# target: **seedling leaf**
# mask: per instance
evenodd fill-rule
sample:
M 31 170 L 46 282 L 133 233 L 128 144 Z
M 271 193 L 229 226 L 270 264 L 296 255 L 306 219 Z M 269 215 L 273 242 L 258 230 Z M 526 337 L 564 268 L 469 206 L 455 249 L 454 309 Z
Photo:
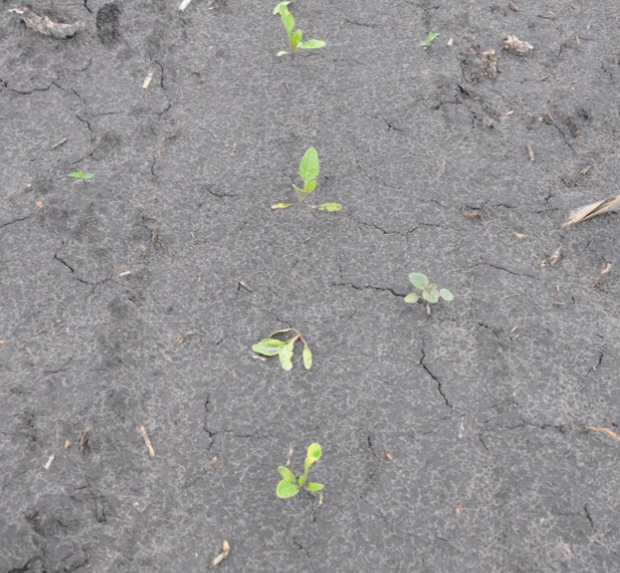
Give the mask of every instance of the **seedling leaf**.
M 278 356 L 280 364 L 283 370 L 287 371 L 287 372 L 291 370 L 293 365 L 292 361 L 294 349 L 295 337 L 287 342 L 280 348 Z
M 304 187 L 302 191 L 304 193 L 309 194 L 313 192 L 317 185 L 317 183 L 316 178 L 315 180 L 307 181 L 304 182 Z
M 302 354 L 302 358 L 304 367 L 306 370 L 310 370 L 312 366 L 312 353 L 308 345 L 306 344 L 305 343 L 304 348 Z
M 299 491 L 299 487 L 294 483 L 287 481 L 283 480 L 278 483 L 276 492 L 277 496 L 281 499 L 287 499 L 292 497 L 296 495 Z
M 282 50 L 277 53 L 277 55 L 278 57 L 286 55 L 288 55 L 288 52 L 286 50 Z
M 422 42 L 421 41 L 420 46 L 425 47 L 427 47 L 431 45 L 436 38 L 440 36 L 440 33 L 430 32 L 427 35 L 426 39 Z
M 453 294 L 447 289 L 440 289 L 439 294 L 443 300 L 447 301 L 448 302 L 452 301 L 454 298 Z
M 305 487 L 306 490 L 313 492 L 318 492 L 324 489 L 324 484 L 319 483 L 315 482 L 311 482 L 313 483 L 308 483 Z
M 283 481 L 287 481 L 294 484 L 296 481 L 295 475 L 291 472 L 291 470 L 284 466 L 280 466 L 279 465 L 278 470 L 281 475 L 283 479 Z
M 311 181 L 317 178 L 320 171 L 319 159 L 317 151 L 314 147 L 310 147 L 304 154 L 299 165 L 299 175 L 302 181 L 306 182 Z
M 425 301 L 426 301 L 431 304 L 436 304 L 439 300 L 439 292 L 436 287 L 435 288 L 426 290 L 423 291 L 422 295 Z
M 338 212 L 342 210 L 342 205 L 338 203 L 332 203 L 328 202 L 320 205 L 314 208 L 318 210 L 332 213 L 333 212 Z
M 302 30 L 298 29 L 292 34 L 292 35 L 290 39 L 291 45 L 291 47 L 294 51 L 300 45 L 302 38 L 303 34 Z
M 322 48 L 326 46 L 326 42 L 320 40 L 314 39 L 310 39 L 299 45 L 300 50 L 301 49 L 308 50 L 313 49 L 317 49 Z
M 275 356 L 279 354 L 286 343 L 280 340 L 271 338 L 267 338 L 260 341 L 252 346 L 252 351 L 256 353 L 261 355 L 270 357 Z
M 424 274 L 418 273 L 411 273 L 408 277 L 413 286 L 419 289 L 419 290 L 423 290 L 427 287 L 429 283 L 429 279 Z
M 284 9 L 288 10 L 286 7 L 292 2 L 290 1 L 283 1 L 278 4 L 273 10 L 273 15 L 276 15 L 281 14 Z
M 94 174 L 86 173 L 82 170 L 77 171 L 69 173 L 68 176 L 75 179 L 80 180 L 86 181 L 92 179 L 94 176 Z
M 310 464 L 317 462 L 321 458 L 322 454 L 322 450 L 320 444 L 316 443 L 312 443 L 308 448 L 307 453 L 307 460 L 310 460 Z
M 405 297 L 404 302 L 408 304 L 410 304 L 417 303 L 419 300 L 419 296 L 415 293 L 411 293 Z
M 272 210 L 276 210 L 285 209 L 290 207 L 294 204 L 290 203 L 283 202 L 272 205 L 270 208 Z

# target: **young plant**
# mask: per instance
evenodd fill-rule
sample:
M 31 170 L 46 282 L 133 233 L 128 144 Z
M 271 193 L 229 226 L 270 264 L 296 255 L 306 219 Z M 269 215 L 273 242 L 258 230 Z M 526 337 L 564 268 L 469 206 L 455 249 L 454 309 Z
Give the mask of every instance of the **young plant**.
M 317 49 L 325 47 L 326 43 L 323 41 L 315 39 L 309 39 L 302 43 L 303 32 L 299 29 L 292 31 L 295 25 L 295 21 L 293 16 L 287 7 L 292 1 L 285 1 L 280 3 L 273 9 L 273 15 L 280 15 L 288 36 L 290 53 L 293 54 L 300 49 L 304 50 Z M 285 49 L 278 52 L 277 56 L 281 56 L 289 54 Z
M 94 177 L 94 174 L 89 173 L 85 173 L 84 171 L 80 169 L 79 171 L 69 173 L 68 176 L 76 180 L 77 181 L 88 181 Z
M 286 466 L 279 466 L 278 470 L 283 479 L 277 484 L 276 493 L 279 499 L 287 499 L 293 497 L 298 494 L 301 489 L 321 499 L 320 491 L 324 488 L 324 484 L 313 482 L 307 483 L 308 475 L 310 467 L 321 458 L 322 453 L 321 446 L 317 443 L 313 443 L 308 448 L 306 458 L 304 464 L 304 471 L 303 475 L 297 478 Z
M 430 32 L 427 35 L 426 39 L 422 42 L 420 44 L 421 47 L 430 47 L 436 38 L 440 36 L 440 33 Z
M 298 174 L 303 184 L 303 188 L 293 184 L 293 187 L 297 195 L 299 202 L 304 202 L 307 198 L 315 189 L 317 185 L 317 179 L 320 172 L 320 165 L 317 151 L 314 147 L 310 147 L 305 152 L 300 162 L 298 170 Z M 330 212 L 337 212 L 342 210 L 341 204 L 327 202 L 316 206 L 312 206 L 313 209 Z M 289 208 L 293 203 L 279 203 L 271 206 L 272 210 Z
M 411 293 L 405 297 L 404 302 L 410 304 L 416 303 L 422 298 L 427 304 L 427 309 L 430 315 L 430 304 L 437 304 L 441 298 L 448 303 L 454 299 L 453 294 L 447 289 L 439 289 L 438 285 L 430 282 L 426 275 L 419 273 L 411 273 L 408 277 L 413 286 L 421 292 L 421 296 L 417 293 Z
M 278 356 L 280 364 L 283 370 L 290 371 L 293 365 L 292 361 L 293 357 L 295 344 L 299 339 L 303 344 L 302 359 L 303 365 L 306 370 L 310 370 L 312 366 L 312 353 L 306 341 L 300 332 L 291 328 L 279 330 L 269 335 L 269 337 L 261 340 L 252 346 L 252 351 L 260 355 L 269 357 Z M 281 340 L 273 336 L 284 334 L 289 332 L 294 332 L 293 336 L 287 340 Z

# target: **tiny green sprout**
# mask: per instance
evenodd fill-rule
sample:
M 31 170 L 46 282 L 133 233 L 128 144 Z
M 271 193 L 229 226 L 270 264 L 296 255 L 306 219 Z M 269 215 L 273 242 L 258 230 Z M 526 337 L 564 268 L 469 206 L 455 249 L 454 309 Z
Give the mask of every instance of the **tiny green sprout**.
M 299 29 L 292 31 L 295 25 L 295 21 L 293 16 L 287 7 L 292 1 L 285 1 L 279 3 L 273 10 L 273 15 L 280 15 L 288 36 L 289 42 L 290 53 L 293 54 L 299 49 L 306 50 L 317 49 L 325 47 L 326 43 L 323 41 L 315 39 L 309 39 L 302 43 L 303 32 Z M 280 50 L 276 56 L 281 56 L 289 54 L 286 50 Z
M 404 303 L 411 304 L 417 303 L 421 299 L 427 303 L 427 310 L 430 315 L 430 304 L 437 304 L 441 298 L 448 303 L 454 299 L 453 294 L 447 289 L 440 289 L 438 285 L 430 282 L 426 275 L 419 273 L 411 273 L 408 277 L 413 286 L 421 292 L 421 296 L 416 293 L 411 293 L 404 298 Z
M 89 173 L 85 173 L 81 168 L 79 171 L 69 173 L 67 176 L 72 178 L 76 180 L 77 181 L 88 181 L 94 177 L 94 174 Z
M 429 32 L 427 35 L 426 39 L 422 42 L 420 44 L 421 47 L 430 47 L 436 38 L 440 36 L 440 33 L 433 32 Z
M 324 484 L 313 482 L 307 483 L 308 475 L 311 466 L 321 458 L 322 453 L 321 446 L 317 443 L 312 443 L 308 448 L 306 458 L 304 464 L 304 474 L 297 478 L 286 466 L 279 466 L 278 469 L 282 479 L 278 484 L 276 490 L 277 497 L 281 499 L 287 499 L 293 497 L 298 494 L 301 489 L 322 500 L 321 490 L 324 488 Z
M 313 147 L 309 147 L 305 152 L 299 164 L 298 173 L 299 178 L 304 185 L 301 187 L 295 184 L 292 185 L 297 195 L 299 202 L 305 202 L 306 198 L 317 188 L 317 179 L 320 172 L 320 164 L 317 150 Z M 342 205 L 330 202 L 326 202 L 312 208 L 317 210 L 331 213 L 341 211 Z M 271 210 L 285 209 L 292 206 L 292 203 L 282 202 L 271 206 Z
M 303 343 L 302 360 L 303 365 L 306 370 L 310 370 L 312 366 L 312 353 L 306 340 L 300 332 L 291 328 L 279 330 L 269 335 L 269 337 L 261 340 L 252 346 L 252 351 L 260 355 L 269 357 L 278 356 L 282 369 L 288 372 L 292 369 L 293 365 L 292 361 L 293 357 L 295 344 L 298 340 Z M 289 333 L 288 332 L 294 333 L 292 337 L 286 340 L 282 340 L 273 336 Z

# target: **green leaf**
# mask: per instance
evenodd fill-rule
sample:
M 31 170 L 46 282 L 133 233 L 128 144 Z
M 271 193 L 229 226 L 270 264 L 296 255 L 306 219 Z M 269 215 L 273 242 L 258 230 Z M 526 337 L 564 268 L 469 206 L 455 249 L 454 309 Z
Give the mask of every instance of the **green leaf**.
M 298 485 L 302 488 L 305 484 L 307 477 L 307 475 L 302 475 L 304 476 L 300 476 L 297 480 Z
M 429 32 L 426 38 L 423 42 L 420 43 L 420 46 L 427 47 L 431 45 L 436 38 L 440 36 L 440 33 Z
M 318 177 L 320 170 L 319 160 L 317 151 L 314 147 L 310 147 L 304 154 L 299 165 L 299 175 L 302 181 L 306 182 L 314 180 Z
M 304 348 L 302 354 L 303 365 L 306 370 L 310 370 L 312 366 L 312 353 L 308 345 L 304 343 Z
M 448 302 L 452 301 L 454 299 L 454 295 L 447 289 L 440 289 L 439 294 L 443 300 L 447 301 Z
M 311 461 L 309 463 L 314 463 L 320 459 L 322 455 L 322 450 L 320 444 L 316 443 L 313 443 L 308 447 L 306 459 Z
M 276 493 L 279 499 L 287 499 L 293 497 L 299 493 L 299 487 L 294 483 L 284 480 L 283 480 L 278 483 Z
M 320 40 L 314 39 L 310 39 L 305 42 L 304 42 L 298 47 L 301 49 L 308 50 L 313 49 L 317 49 L 322 48 L 326 46 L 326 42 Z
M 319 483 L 315 482 L 311 482 L 313 483 L 308 483 L 305 487 L 306 490 L 313 492 L 318 492 L 324 489 L 324 484 Z
M 287 481 L 291 483 L 296 483 L 296 478 L 294 474 L 287 467 L 283 466 L 278 466 L 278 470 L 282 477 L 284 481 Z
M 291 44 L 291 47 L 294 51 L 298 47 L 301 42 L 303 34 L 302 30 L 298 29 L 292 35 L 290 40 Z
M 313 208 L 318 210 L 332 213 L 333 212 L 338 212 L 342 210 L 342 205 L 338 203 L 333 203 L 327 202 Z
M 421 290 L 425 289 L 429 283 L 429 279 L 424 274 L 418 273 L 411 273 L 408 277 L 413 286 Z
M 294 204 L 290 203 L 283 202 L 272 205 L 271 205 L 270 209 L 273 210 L 285 209 L 290 207 Z
M 282 50 L 278 52 L 277 55 L 279 57 L 284 55 L 288 55 L 288 52 L 286 50 Z
M 293 0 L 288 0 L 290 1 L 284 1 L 279 3 L 273 10 L 273 15 L 283 14 L 282 13 L 283 10 L 289 11 L 287 7 L 291 2 Z
M 293 38 L 292 30 L 295 25 L 295 20 L 292 14 L 291 14 L 286 7 L 286 11 L 281 14 L 282 18 L 282 22 L 287 32 L 288 37 L 290 42 L 292 43 L 292 36 Z
M 405 303 L 410 304 L 417 303 L 419 300 L 419 296 L 415 293 L 411 293 L 405 297 L 404 300 Z
M 295 337 L 284 344 L 279 351 L 279 361 L 282 369 L 288 372 L 292 369 L 292 361 L 294 349 Z
M 431 285 L 432 288 L 425 289 L 422 294 L 424 300 L 431 304 L 436 304 L 439 300 L 439 292 L 436 286 Z
M 275 356 L 279 354 L 282 348 L 286 343 L 280 340 L 271 338 L 267 338 L 260 341 L 252 346 L 252 351 L 258 354 L 265 356 Z
M 93 178 L 94 174 L 85 173 L 82 169 L 78 171 L 69 173 L 68 176 L 79 180 L 89 180 Z
M 316 178 L 315 180 L 307 181 L 304 182 L 304 187 L 302 191 L 303 192 L 307 194 L 308 194 L 312 193 L 315 189 L 317 185 L 317 183 Z

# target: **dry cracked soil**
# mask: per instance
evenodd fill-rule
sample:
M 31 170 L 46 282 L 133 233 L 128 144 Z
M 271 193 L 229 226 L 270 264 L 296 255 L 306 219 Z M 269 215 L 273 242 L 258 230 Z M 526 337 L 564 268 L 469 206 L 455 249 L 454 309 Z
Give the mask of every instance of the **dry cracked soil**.
M 51 39 L 27 28 L 11 10 L 14 0 L 0 2 L 0 573 L 205 571 L 227 539 L 231 554 L 215 568 L 227 572 L 388 573 L 607 573 L 620 570 L 619 381 L 620 218 L 610 213 L 561 231 L 568 210 L 618 192 L 619 162 L 620 7 L 615 0 L 449 0 L 300 0 L 290 7 L 302 30 L 328 44 L 321 50 L 278 59 L 286 35 L 270 4 L 253 0 L 195 0 L 181 13 L 176 0 L 69 0 L 31 5 L 60 22 L 84 21 L 85 29 L 68 40 Z M 314 369 L 283 372 L 275 359 L 258 360 L 249 349 L 255 341 L 285 326 L 303 331 L 314 352 Z M 293 444 L 292 469 L 300 471 L 305 447 L 316 440 L 324 449 L 312 477 L 326 484 L 323 503 L 303 494 L 287 501 L 276 499 L 277 468 Z M 313 144 L 322 158 L 316 201 L 339 201 L 344 211 L 331 215 L 300 205 L 274 212 L 269 205 L 294 198 L 291 186 L 303 151 Z M 412 271 L 424 272 L 455 293 L 455 301 L 433 308 L 403 304 Z M 508 34 L 534 45 L 527 56 L 501 49 Z M 72 182 L 66 175 L 78 168 L 95 175 L 90 182 Z M 427 50 L 418 45 L 431 30 L 442 34 Z M 150 456 L 139 427 L 143 425 L 156 455 Z

